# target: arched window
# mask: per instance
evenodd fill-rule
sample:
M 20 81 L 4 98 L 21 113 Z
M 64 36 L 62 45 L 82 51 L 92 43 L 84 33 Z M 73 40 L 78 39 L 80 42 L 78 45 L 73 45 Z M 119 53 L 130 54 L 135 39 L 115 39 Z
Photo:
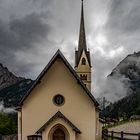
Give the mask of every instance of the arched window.
M 84 58 L 82 58 L 82 65 L 86 65 L 86 59 Z
M 63 130 L 59 128 L 55 130 L 53 134 L 53 140 L 65 140 L 65 134 Z

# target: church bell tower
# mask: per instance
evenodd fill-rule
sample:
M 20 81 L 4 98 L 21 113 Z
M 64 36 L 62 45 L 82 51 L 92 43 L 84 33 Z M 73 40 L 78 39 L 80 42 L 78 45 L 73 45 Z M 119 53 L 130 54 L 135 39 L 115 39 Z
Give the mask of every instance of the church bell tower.
M 81 13 L 80 29 L 79 37 L 78 50 L 75 51 L 75 70 L 81 79 L 84 83 L 85 85 L 89 90 L 90 92 L 91 90 L 91 68 L 90 53 L 87 49 L 86 42 L 85 26 L 84 23 L 84 15 L 83 0 L 82 0 Z

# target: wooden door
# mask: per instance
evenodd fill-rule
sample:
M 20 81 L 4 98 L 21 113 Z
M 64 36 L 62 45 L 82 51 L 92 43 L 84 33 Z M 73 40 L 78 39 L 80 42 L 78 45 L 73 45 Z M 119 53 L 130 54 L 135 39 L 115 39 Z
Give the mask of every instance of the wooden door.
M 53 140 L 65 140 L 65 134 L 63 130 L 59 128 L 55 130 L 53 134 Z

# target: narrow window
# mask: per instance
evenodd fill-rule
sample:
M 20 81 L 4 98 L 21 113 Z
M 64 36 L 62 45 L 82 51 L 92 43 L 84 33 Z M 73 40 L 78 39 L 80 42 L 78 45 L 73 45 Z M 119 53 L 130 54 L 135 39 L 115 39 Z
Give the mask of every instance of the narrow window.
M 82 80 L 87 80 L 87 75 L 85 74 L 80 74 L 81 81 Z
M 86 59 L 84 58 L 82 58 L 82 65 L 86 65 Z

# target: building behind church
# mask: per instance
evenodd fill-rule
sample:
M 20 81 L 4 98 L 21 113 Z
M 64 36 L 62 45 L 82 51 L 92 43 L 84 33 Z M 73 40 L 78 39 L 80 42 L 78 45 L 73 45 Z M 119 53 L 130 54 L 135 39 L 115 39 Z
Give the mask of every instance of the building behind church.
M 81 13 L 80 29 L 79 38 L 78 50 L 75 51 L 75 68 L 74 70 L 59 49 L 38 77 L 33 85 L 20 102 L 18 112 L 18 140 L 101 140 L 101 129 L 99 119 L 99 104 L 91 93 L 91 62 L 90 53 L 87 49 L 86 42 L 86 38 L 84 20 L 83 0 L 82 0 Z

